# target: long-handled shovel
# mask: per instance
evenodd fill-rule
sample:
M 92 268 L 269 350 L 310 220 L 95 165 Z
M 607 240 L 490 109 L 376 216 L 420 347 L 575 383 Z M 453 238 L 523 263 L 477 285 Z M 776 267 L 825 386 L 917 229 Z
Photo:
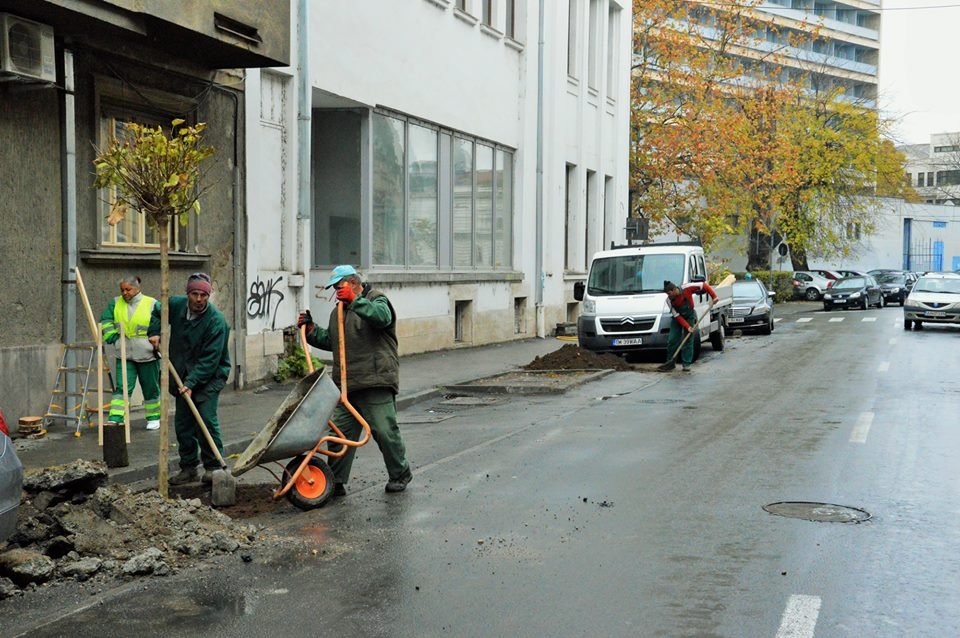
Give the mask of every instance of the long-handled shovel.
M 236 480 L 231 474 L 191 397 L 187 395 L 181 395 L 186 401 L 209 446 L 221 467 L 221 468 L 212 472 L 211 503 L 216 507 L 230 506 L 236 504 Z M 182 382 L 172 363 L 167 362 L 167 366 L 179 388 L 183 387 Z
M 688 339 L 693 335 L 703 318 L 709 314 L 711 307 L 708 307 L 699 317 L 692 327 L 693 331 L 688 331 L 671 357 L 663 364 L 657 367 L 657 370 L 665 372 L 673 370 L 675 367 L 675 363 L 683 348 Z

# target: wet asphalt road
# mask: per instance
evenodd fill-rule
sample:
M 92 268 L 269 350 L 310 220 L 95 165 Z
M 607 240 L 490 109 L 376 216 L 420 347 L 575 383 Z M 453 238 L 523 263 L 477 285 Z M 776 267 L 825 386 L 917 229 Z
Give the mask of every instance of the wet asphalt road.
M 100 596 L 63 600 L 38 623 L 38 610 L 26 614 L 33 636 L 111 635 L 218 636 L 955 636 L 960 635 L 960 493 L 957 362 L 960 328 L 936 327 L 905 333 L 899 308 L 823 313 L 809 303 L 801 313 L 781 318 L 773 335 L 729 339 L 726 353 L 706 353 L 692 374 L 617 373 L 554 398 L 511 397 L 489 406 L 453 407 L 427 402 L 401 415 L 415 477 L 406 494 L 385 495 L 382 462 L 374 448 L 360 450 L 349 497 L 307 514 L 287 510 L 262 519 L 278 533 L 307 540 L 307 547 L 280 543 L 243 564 L 236 555 L 172 577 L 140 581 Z M 825 523 L 770 515 L 761 507 L 779 501 L 813 501 L 863 508 L 873 519 L 861 524 Z M 450 415 L 438 423 L 409 423 Z

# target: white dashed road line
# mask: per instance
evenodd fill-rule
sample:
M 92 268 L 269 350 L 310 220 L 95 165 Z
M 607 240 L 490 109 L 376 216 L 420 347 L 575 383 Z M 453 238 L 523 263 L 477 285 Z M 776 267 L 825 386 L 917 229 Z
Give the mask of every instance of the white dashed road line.
M 821 604 L 821 598 L 817 596 L 805 595 L 791 595 L 787 603 L 776 638 L 813 638 Z
M 774 321 L 776 323 L 782 321 L 782 318 L 775 318 Z
M 835 318 L 831 318 L 827 321 L 832 322 L 840 322 L 844 321 L 844 318 L 842 317 L 833 317 Z
M 854 443 L 865 443 L 874 417 L 874 412 L 865 412 L 860 415 L 850 437 L 849 442 Z
M 860 321 L 865 322 L 874 322 L 876 321 L 876 317 L 865 317 Z
M 890 344 L 888 345 L 893 345 L 897 343 L 897 339 L 895 337 L 890 339 L 889 339 L 888 343 Z
M 797 323 L 806 323 L 812 321 L 812 318 L 808 317 L 805 317 L 797 319 Z
M 878 370 L 878 372 L 886 372 L 889 370 L 890 366 L 890 362 L 883 362 L 879 365 Z

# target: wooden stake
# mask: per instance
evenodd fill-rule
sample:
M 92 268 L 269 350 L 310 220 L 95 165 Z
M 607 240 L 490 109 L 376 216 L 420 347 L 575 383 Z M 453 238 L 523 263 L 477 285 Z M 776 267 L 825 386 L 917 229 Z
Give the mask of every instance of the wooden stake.
M 94 341 L 96 345 L 97 365 L 97 405 L 98 427 L 98 445 L 103 447 L 103 351 L 102 336 L 98 325 L 95 321 L 79 268 L 75 268 L 77 288 L 80 294 Z M 85 401 L 85 397 L 81 397 L 81 402 Z
M 130 440 L 129 405 L 128 382 L 128 374 L 126 354 L 125 322 L 120 322 L 120 349 L 121 373 L 122 393 L 124 404 L 124 420 L 125 442 L 129 444 Z

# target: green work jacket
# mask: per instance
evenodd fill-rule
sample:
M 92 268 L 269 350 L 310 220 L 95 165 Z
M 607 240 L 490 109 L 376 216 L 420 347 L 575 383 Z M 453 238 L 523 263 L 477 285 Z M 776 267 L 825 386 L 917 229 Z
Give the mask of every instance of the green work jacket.
M 398 341 L 396 333 L 396 314 L 388 298 L 380 291 L 369 289 L 344 308 L 344 339 L 347 374 L 347 391 L 351 392 L 372 388 L 387 388 L 397 395 L 399 388 L 399 368 Z M 336 307 L 333 308 L 327 329 L 315 325 L 307 333 L 307 341 L 312 346 L 333 352 L 332 380 L 340 387 L 339 333 Z
M 169 357 L 185 386 L 191 388 L 194 401 L 199 403 L 223 389 L 231 369 L 228 347 L 229 327 L 221 312 L 209 303 L 205 313 L 191 320 L 187 319 L 188 301 L 186 296 L 174 296 L 169 299 L 170 329 Z M 178 395 L 178 389 L 171 378 L 170 394 Z M 160 333 L 158 329 L 155 334 L 152 323 L 150 337 Z M 159 315 L 159 308 L 154 311 Z

